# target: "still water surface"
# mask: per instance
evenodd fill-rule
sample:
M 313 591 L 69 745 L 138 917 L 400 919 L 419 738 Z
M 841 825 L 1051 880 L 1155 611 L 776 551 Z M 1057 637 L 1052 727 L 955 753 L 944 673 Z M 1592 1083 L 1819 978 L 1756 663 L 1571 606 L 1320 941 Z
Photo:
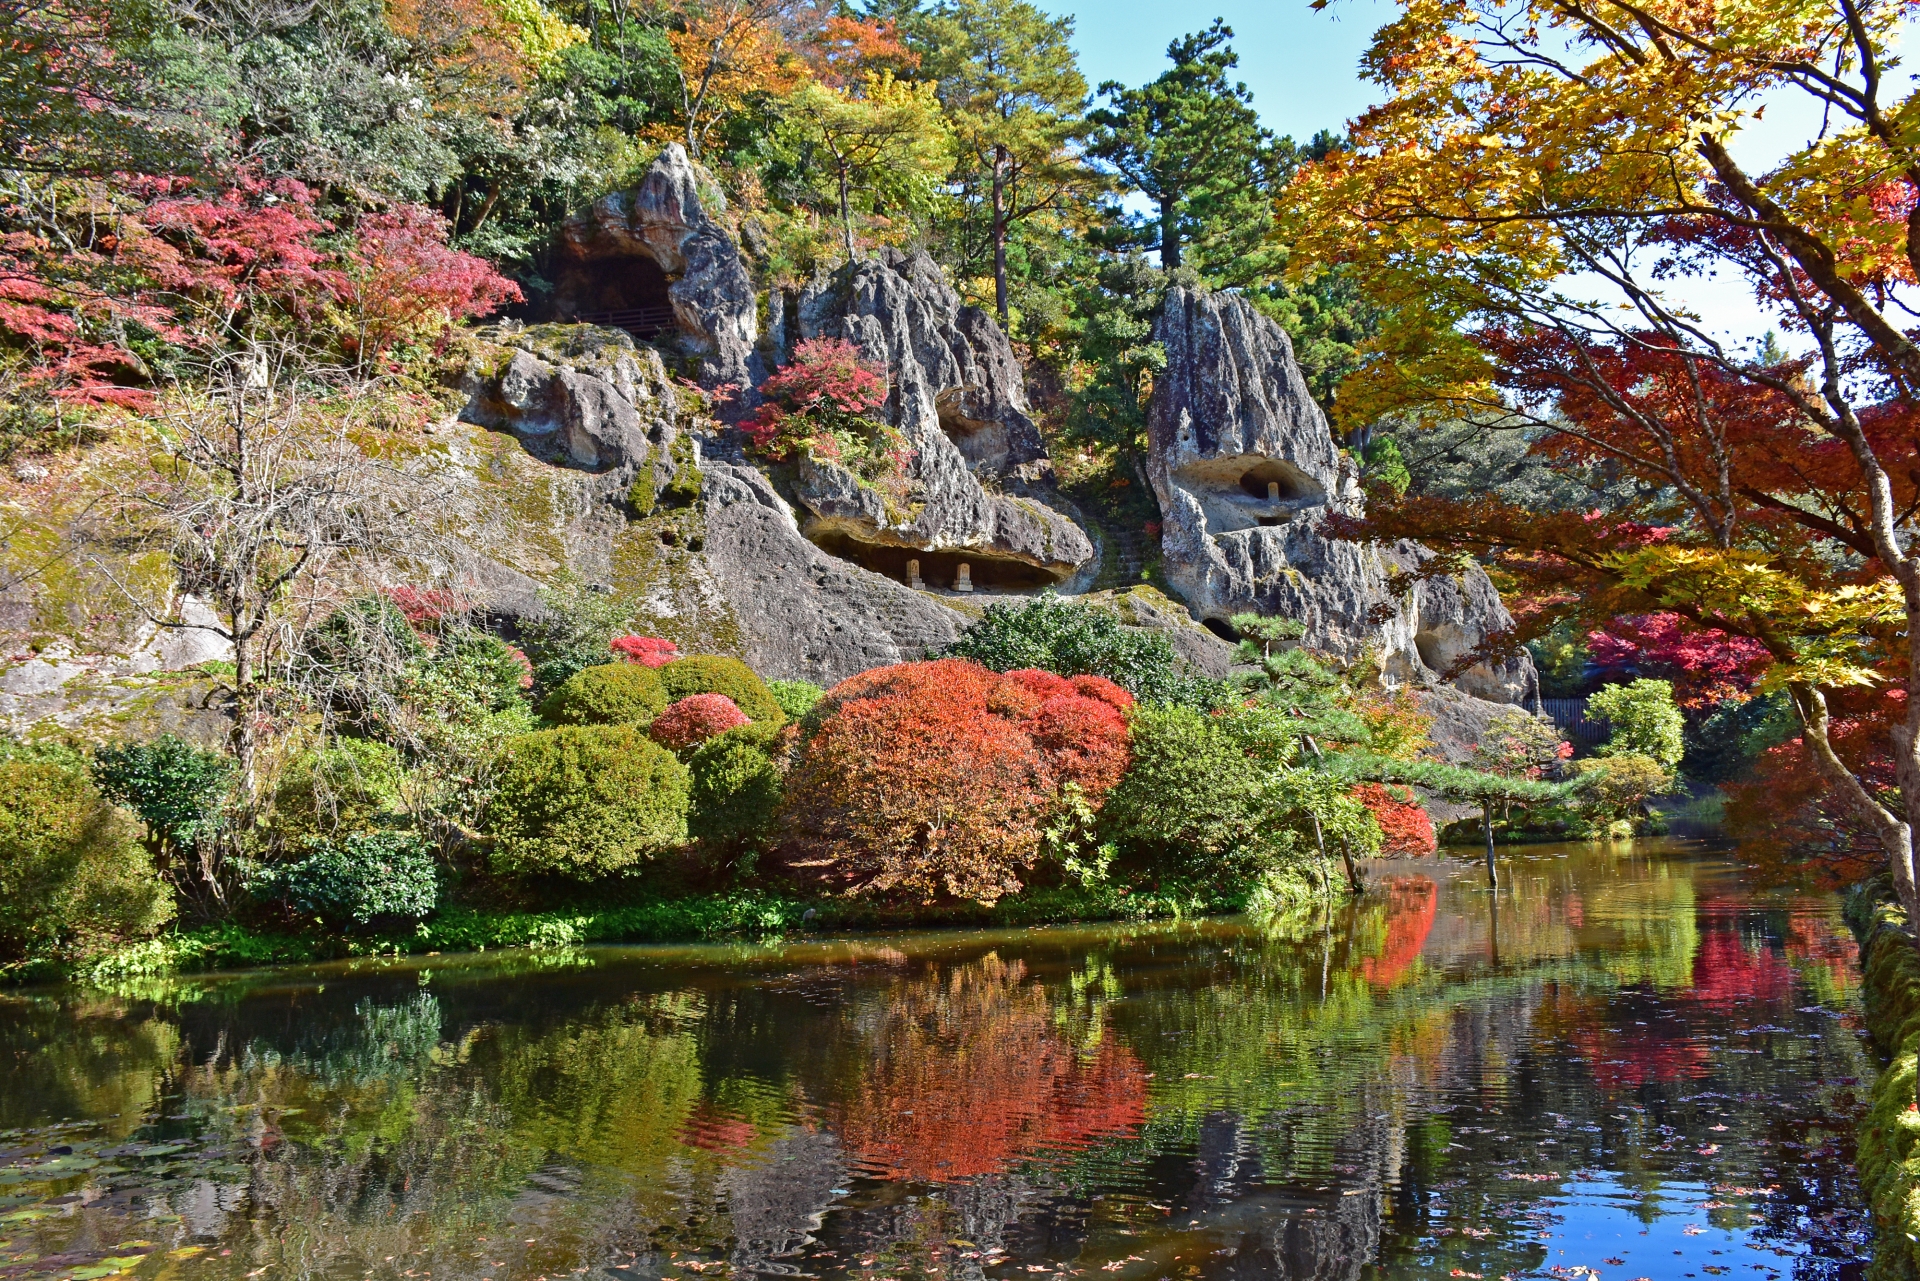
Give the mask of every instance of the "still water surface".
M 1876 1065 L 1857 1027 L 1854 949 L 1830 896 L 1746 890 L 1738 865 L 1673 844 L 1614 848 L 1544 847 L 1514 861 L 1511 889 L 1491 897 L 1468 865 L 1400 863 L 1354 907 L 1264 928 L 1242 921 L 928 934 L 746 946 L 597 949 L 320 967 L 133 985 L 118 992 L 45 990 L 0 994 L 0 1277 L 248 1278 L 804 1278 L 983 1281 L 1573 1277 L 1857 1277 L 1870 1242 L 1850 1166 L 1852 1126 Z

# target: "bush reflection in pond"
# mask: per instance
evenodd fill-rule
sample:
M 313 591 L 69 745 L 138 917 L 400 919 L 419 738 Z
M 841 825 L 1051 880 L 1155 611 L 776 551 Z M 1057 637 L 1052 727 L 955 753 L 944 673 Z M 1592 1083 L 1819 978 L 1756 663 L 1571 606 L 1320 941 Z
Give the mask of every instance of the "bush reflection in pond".
M 823 1279 L 1008 1280 L 1030 1267 L 1128 1281 L 1286 1275 L 1355 1279 L 1537 1274 L 1548 1264 L 1632 1277 L 1712 1267 L 1775 1266 L 1820 1281 L 1859 1261 L 1864 1220 L 1851 1187 L 1849 1125 L 1874 1062 L 1844 1023 L 1854 984 L 1831 900 L 1747 890 L 1740 868 L 1640 845 L 1515 856 L 1515 887 L 1496 902 L 1469 877 L 1406 876 L 1327 918 L 1192 922 L 705 949 L 583 950 L 563 967 L 512 957 L 351 966 L 136 985 L 116 995 L 62 989 L 12 994 L 0 1012 L 0 1275 L 61 1278 L 140 1254 L 133 1276 L 168 1275 L 180 1250 L 195 1281 L 272 1276 L 666 1279 L 803 1272 Z
M 858 1169 L 877 1178 L 949 1181 L 998 1172 L 1023 1156 L 1083 1148 L 1097 1141 L 1131 1135 L 1145 1119 L 1147 1087 L 1144 1070 L 1132 1051 L 1103 1037 L 1092 1045 L 1076 1045 L 1064 1035 L 1044 985 L 1029 980 L 1024 965 L 990 955 L 978 961 L 902 982 L 886 992 L 879 1020 L 860 1041 L 865 1062 L 860 1083 L 831 1113 Z

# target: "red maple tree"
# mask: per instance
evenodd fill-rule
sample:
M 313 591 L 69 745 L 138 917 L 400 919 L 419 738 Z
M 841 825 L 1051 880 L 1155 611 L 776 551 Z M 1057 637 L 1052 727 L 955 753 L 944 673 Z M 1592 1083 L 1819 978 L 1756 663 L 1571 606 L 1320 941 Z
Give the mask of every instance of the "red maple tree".
M 1114 684 L 1096 677 L 1063 678 L 1034 670 L 1000 675 L 970 661 L 949 659 L 872 669 L 839 684 L 823 700 L 824 719 L 789 776 L 784 816 L 785 854 L 792 871 L 846 893 L 991 900 L 1016 891 L 1039 855 L 1041 827 L 1059 804 L 1062 786 L 1073 782 L 1096 808 L 1130 762 L 1124 709 L 1132 699 Z

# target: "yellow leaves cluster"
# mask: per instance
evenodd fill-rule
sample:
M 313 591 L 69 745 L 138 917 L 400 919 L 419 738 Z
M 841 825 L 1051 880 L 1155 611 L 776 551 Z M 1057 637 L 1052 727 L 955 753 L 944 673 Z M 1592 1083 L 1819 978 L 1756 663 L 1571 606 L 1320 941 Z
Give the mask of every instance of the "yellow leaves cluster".
M 1757 552 L 1655 544 L 1611 557 L 1607 566 L 1627 586 L 1643 592 L 1667 607 L 1684 609 L 1711 624 L 1715 619 L 1747 624 L 1737 630 L 1761 634 L 1777 657 L 1761 681 L 1763 691 L 1802 682 L 1827 687 L 1868 686 L 1885 679 L 1872 662 L 1886 632 L 1906 623 L 1905 601 L 1898 583 L 1889 576 L 1867 583 L 1818 588 Z

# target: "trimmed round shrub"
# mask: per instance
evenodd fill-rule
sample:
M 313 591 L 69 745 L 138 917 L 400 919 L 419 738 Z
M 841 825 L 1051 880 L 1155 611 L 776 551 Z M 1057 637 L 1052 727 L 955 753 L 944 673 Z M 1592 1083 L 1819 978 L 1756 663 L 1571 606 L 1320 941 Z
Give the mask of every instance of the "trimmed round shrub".
M 17 757 L 0 764 L 0 959 L 89 951 L 97 946 L 149 933 L 174 916 L 174 899 L 136 839 L 131 821 L 103 798 L 81 765 Z
M 1127 768 L 1127 731 L 1125 715 L 1112 701 L 1082 693 L 1071 681 L 1036 671 L 1003 677 L 967 660 L 943 660 L 873 669 L 840 683 L 814 711 L 819 723 L 788 779 L 782 825 L 787 863 L 798 874 L 844 892 L 990 901 L 1017 890 L 1038 857 L 1043 826 L 1059 807 L 1063 786 L 1075 782 L 1093 807 Z
M 699 694 L 682 699 L 670 705 L 652 723 L 649 732 L 654 741 L 676 752 L 696 746 L 726 732 L 752 723 L 730 698 L 720 694 Z
M 380 919 L 419 920 L 431 914 L 437 903 L 439 886 L 437 865 L 427 840 L 415 833 L 387 830 L 349 834 L 338 839 L 314 838 L 308 841 L 302 858 L 273 868 L 265 879 L 273 891 L 301 914 L 320 917 L 331 924 L 365 926 Z
M 295 840 L 311 836 L 365 831 L 395 823 L 405 814 L 401 790 L 404 769 L 398 751 L 390 745 L 365 739 L 341 738 L 328 747 L 303 749 L 288 760 L 275 780 L 267 817 L 270 828 L 282 839 Z
M 774 680 L 766 683 L 770 692 L 789 722 L 797 722 L 807 715 L 826 694 L 822 687 L 803 680 L 788 681 Z
M 585 878 L 634 866 L 681 844 L 687 836 L 688 772 L 677 758 L 631 725 L 569 726 L 520 736 L 507 741 L 496 766 L 497 789 L 483 816 L 486 830 L 496 838 L 491 862 L 498 872 L 521 875 L 563 875 Z
M 765 682 L 740 660 L 718 656 L 695 656 L 675 660 L 658 669 L 670 702 L 701 694 L 725 694 L 751 721 L 770 724 L 776 729 L 785 724 L 786 715 Z
M 657 671 L 642 665 L 620 662 L 587 667 L 573 674 L 553 692 L 542 709 L 547 719 L 562 725 L 632 725 L 645 728 L 672 700 Z
M 765 837 L 773 826 L 783 793 L 781 772 L 768 753 L 748 735 L 728 732 L 703 744 L 693 754 L 689 763 L 691 777 L 689 834 L 703 841 L 723 846 L 733 846 Z

